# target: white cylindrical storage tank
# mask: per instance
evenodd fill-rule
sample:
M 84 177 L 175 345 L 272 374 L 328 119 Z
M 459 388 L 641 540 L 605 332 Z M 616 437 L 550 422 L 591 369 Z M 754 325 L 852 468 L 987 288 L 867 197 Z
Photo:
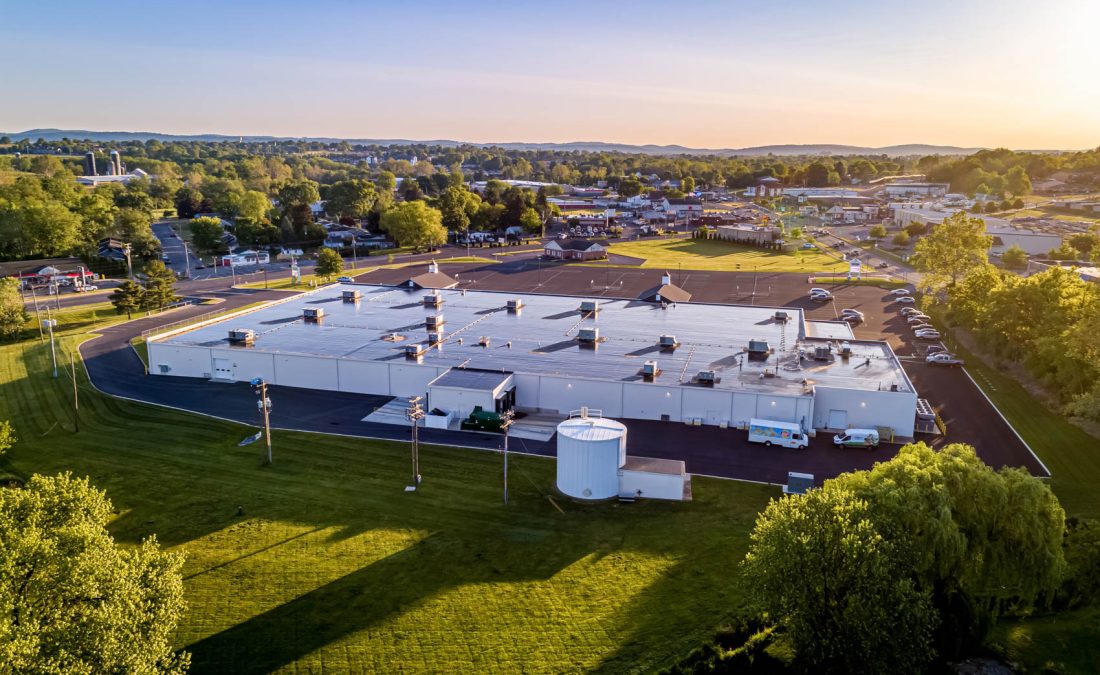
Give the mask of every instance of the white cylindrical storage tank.
M 595 500 L 617 497 L 619 489 L 619 470 L 625 462 L 625 454 L 627 429 L 622 423 L 610 419 L 591 417 L 576 417 L 561 422 L 557 428 L 557 487 L 563 493 L 574 498 Z

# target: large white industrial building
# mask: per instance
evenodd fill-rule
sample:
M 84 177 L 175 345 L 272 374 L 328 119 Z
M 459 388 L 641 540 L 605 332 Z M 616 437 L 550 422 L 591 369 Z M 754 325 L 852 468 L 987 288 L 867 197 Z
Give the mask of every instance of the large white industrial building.
M 807 429 L 890 428 L 897 437 L 913 436 L 917 393 L 886 342 L 854 340 L 847 323 L 807 321 L 800 309 L 623 300 L 588 300 L 578 297 L 453 290 L 427 291 L 388 286 L 336 284 L 210 321 L 153 336 L 147 341 L 151 374 L 243 382 L 259 377 L 277 385 L 400 397 L 427 395 L 426 409 L 446 412 L 453 427 L 475 407 L 528 410 L 562 414 L 585 407 L 600 409 L 605 417 L 744 427 L 752 417 L 797 422 Z

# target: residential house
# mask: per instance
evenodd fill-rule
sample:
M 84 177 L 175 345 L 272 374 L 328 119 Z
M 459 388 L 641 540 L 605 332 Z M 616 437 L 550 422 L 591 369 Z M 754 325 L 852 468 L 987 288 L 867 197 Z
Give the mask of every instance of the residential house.
M 594 260 L 606 258 L 608 245 L 607 241 L 581 238 L 562 240 L 551 240 L 544 245 L 544 255 L 549 258 L 564 260 Z

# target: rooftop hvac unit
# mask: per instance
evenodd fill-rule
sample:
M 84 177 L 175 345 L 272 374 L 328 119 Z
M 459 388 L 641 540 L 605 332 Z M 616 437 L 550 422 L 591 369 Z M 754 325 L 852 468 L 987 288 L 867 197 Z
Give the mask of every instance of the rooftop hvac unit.
M 852 349 L 850 343 L 845 341 L 840 344 L 839 350 L 840 354 L 844 357 L 851 357 Z
M 823 346 L 816 346 L 814 349 L 814 359 L 820 361 L 827 361 L 832 359 L 832 351 L 830 345 L 825 345 Z
M 437 293 L 433 293 L 423 296 L 423 305 L 430 307 L 440 307 L 443 303 L 443 297 Z
M 790 319 L 789 314 L 785 311 L 776 311 L 773 317 L 776 322 L 780 322 L 785 323 Z
M 643 363 L 642 372 L 643 378 L 648 381 L 652 381 L 654 379 L 660 374 L 660 370 L 658 367 L 657 361 L 653 360 L 648 360 Z
M 598 342 L 599 338 L 599 329 L 596 327 L 591 327 L 587 328 L 581 328 L 578 332 L 578 339 L 581 343 L 594 344 Z
M 916 410 L 917 419 L 922 419 L 931 420 L 935 419 L 935 412 L 927 399 L 917 399 Z
M 433 331 L 429 330 L 427 334 L 429 344 L 434 345 L 438 345 L 442 343 L 444 339 L 444 333 L 437 331 Z
M 255 340 L 255 332 L 251 329 L 233 329 L 228 332 L 228 339 L 230 343 L 239 344 L 252 344 Z
M 303 320 L 317 322 L 322 320 L 324 316 L 324 308 L 305 308 L 303 311 Z
M 599 305 L 598 301 L 592 300 L 586 300 L 581 302 L 580 308 L 580 312 L 585 313 L 598 313 L 599 309 Z
M 518 298 L 514 298 L 512 299 L 508 299 L 506 304 L 507 310 L 511 312 L 515 312 L 519 310 L 523 307 L 523 303 L 522 299 Z
M 678 344 L 674 335 L 661 335 L 659 338 L 659 347 L 664 350 L 673 350 L 680 345 Z
M 703 370 L 698 373 L 696 379 L 699 384 L 706 386 L 714 386 L 717 381 L 717 377 L 715 371 L 711 370 Z
M 764 340 L 750 340 L 748 344 L 748 348 L 747 350 L 750 356 L 766 356 L 771 353 L 771 348 L 768 342 Z
M 424 354 L 424 348 L 422 344 L 417 343 L 415 344 L 410 344 L 405 346 L 404 351 L 407 359 L 415 359 L 419 360 Z
M 442 314 L 438 314 L 425 317 L 425 325 L 429 331 L 441 329 L 444 324 L 444 318 Z
M 359 290 L 343 290 L 342 293 L 342 298 L 344 302 L 357 302 L 361 299 L 361 294 Z

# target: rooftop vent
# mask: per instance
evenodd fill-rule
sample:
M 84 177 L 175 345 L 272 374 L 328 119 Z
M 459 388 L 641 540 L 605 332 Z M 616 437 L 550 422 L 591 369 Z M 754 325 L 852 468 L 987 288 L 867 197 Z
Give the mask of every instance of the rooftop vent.
M 358 302 L 361 298 L 361 294 L 359 290 L 343 290 L 342 293 L 342 298 L 344 302 Z
M 302 316 L 305 321 L 318 322 L 324 318 L 324 308 L 304 308 Z
M 423 304 L 428 307 L 432 307 L 439 308 L 443 303 L 443 297 L 437 292 L 423 296 Z
M 581 313 L 592 314 L 598 313 L 599 309 L 599 305 L 598 301 L 592 300 L 585 300 L 581 302 L 579 310 Z
M 773 316 L 773 319 L 777 322 L 786 323 L 790 318 L 789 314 L 785 311 L 776 311 Z
M 507 303 L 506 307 L 509 312 L 517 312 L 523 307 L 523 303 L 522 299 L 518 298 L 507 299 Z
M 647 381 L 652 381 L 661 373 L 656 360 L 648 360 L 643 363 L 642 372 L 643 378 Z
M 766 357 L 772 351 L 768 342 L 764 340 L 749 340 L 747 351 L 750 357 Z
M 434 315 L 430 315 L 425 318 L 425 326 L 429 331 L 438 330 L 442 328 L 445 322 L 442 314 L 436 314 Z
M 594 345 L 599 341 L 599 329 L 596 327 L 590 327 L 588 328 L 581 328 L 578 332 L 578 341 L 583 344 Z
M 255 340 L 255 332 L 251 329 L 233 329 L 228 332 L 228 339 L 230 343 L 237 344 L 252 344 Z
M 429 330 L 427 334 L 429 345 L 439 345 L 443 342 L 444 338 L 444 333 L 440 331 L 435 331 Z
M 709 386 L 714 386 L 717 381 L 716 373 L 712 370 L 704 370 L 697 373 L 696 380 L 700 385 Z
M 675 350 L 679 345 L 674 335 L 660 335 L 658 344 L 662 350 Z
M 846 341 L 840 343 L 839 352 L 844 358 L 850 357 L 852 353 L 852 349 L 850 343 Z
M 479 339 L 479 346 L 486 348 L 490 346 L 491 340 L 489 336 L 481 336 Z
M 420 360 L 424 353 L 424 346 L 418 342 L 414 344 L 409 344 L 405 346 L 404 351 L 406 358 L 409 359 Z

